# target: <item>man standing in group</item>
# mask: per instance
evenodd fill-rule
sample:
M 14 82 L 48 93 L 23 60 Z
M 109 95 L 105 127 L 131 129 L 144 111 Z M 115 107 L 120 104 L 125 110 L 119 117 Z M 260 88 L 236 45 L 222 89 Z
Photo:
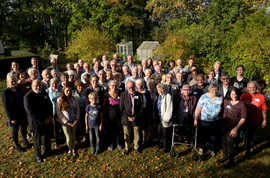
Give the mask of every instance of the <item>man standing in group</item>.
M 51 149 L 51 137 L 52 127 L 51 122 L 53 113 L 53 109 L 52 104 L 48 95 L 46 91 L 45 90 L 41 90 L 41 81 L 37 79 L 35 79 L 32 83 L 31 88 L 32 86 L 32 90 L 29 91 L 24 97 L 24 105 L 26 112 L 28 116 L 28 123 L 30 128 L 33 132 L 33 136 L 35 155 L 37 162 L 42 162 L 41 155 L 41 137 L 44 136 L 43 139 L 44 148 L 43 155 L 46 156 L 50 155 Z
M 113 57 L 116 62 L 122 64 L 123 65 L 124 64 L 122 60 L 120 60 L 118 54 L 114 54 Z
M 132 55 L 128 55 L 127 60 L 128 62 L 125 63 L 125 65 L 128 65 L 129 69 L 132 70 L 132 68 L 137 66 L 137 63 L 133 62 L 133 56 Z
M 47 69 L 46 69 L 42 71 L 42 77 L 43 79 L 41 83 L 42 83 L 42 90 L 45 90 L 49 88 L 50 86 L 50 78 L 51 74 L 49 70 Z
M 79 71 L 81 71 L 81 73 L 84 73 L 85 71 L 83 67 L 83 63 L 84 64 L 82 59 L 79 59 L 78 61 L 79 67 Z
M 221 75 L 224 73 L 226 73 L 220 70 L 221 62 L 220 61 L 216 61 L 214 64 L 214 68 L 215 76 L 214 78 L 216 79 L 217 83 L 221 83 L 221 79 L 220 81 L 221 78 Z
M 247 84 L 247 88 L 249 91 L 249 93 L 246 93 L 242 95 L 240 99 L 244 101 L 246 103 L 247 107 L 247 118 L 245 121 L 245 125 L 247 126 L 248 134 L 247 132 L 246 149 L 245 159 L 249 160 L 251 155 L 250 154 L 252 146 L 253 148 L 253 143 L 255 135 L 261 120 L 261 116 L 263 116 L 263 121 L 261 125 L 262 128 L 266 127 L 267 119 L 267 113 L 268 107 L 266 103 L 265 98 L 262 94 L 257 93 L 257 83 L 253 81 L 252 81 Z
M 125 155 L 128 155 L 130 152 L 130 139 L 131 131 L 133 128 L 134 136 L 134 148 L 137 154 L 142 154 L 139 150 L 139 133 L 141 121 L 141 116 L 143 108 L 143 95 L 138 92 L 135 91 L 135 82 L 133 81 L 128 81 L 126 87 L 127 87 L 127 91 L 126 91 L 121 94 L 120 101 L 120 112 L 122 113 L 122 117 L 121 122 L 123 126 L 124 133 L 125 147 Z
M 167 91 L 171 96 L 171 98 L 174 98 L 179 91 L 179 87 L 178 84 L 176 84 L 172 83 L 173 77 L 174 76 L 170 73 L 167 73 L 166 76 L 166 82 L 164 82 L 164 85 L 167 86 Z
M 60 75 L 63 71 L 63 68 L 59 66 L 57 66 L 57 59 L 55 58 L 51 58 L 50 62 L 52 65 L 46 68 L 50 71 L 54 69 L 57 70 L 58 74 L 59 77 Z
M 221 82 L 223 82 L 219 84 L 219 91 L 218 93 L 223 95 L 224 99 L 228 90 L 231 86 L 229 84 L 229 75 L 226 73 L 222 73 L 221 76 Z
M 37 76 L 38 79 L 42 79 L 42 75 L 41 77 L 42 72 L 44 69 L 44 67 L 40 66 L 39 67 L 39 62 L 37 58 L 35 57 L 34 56 L 31 60 L 32 67 L 28 68 L 26 71 L 28 72 L 29 69 L 32 68 L 36 69 L 38 71 Z

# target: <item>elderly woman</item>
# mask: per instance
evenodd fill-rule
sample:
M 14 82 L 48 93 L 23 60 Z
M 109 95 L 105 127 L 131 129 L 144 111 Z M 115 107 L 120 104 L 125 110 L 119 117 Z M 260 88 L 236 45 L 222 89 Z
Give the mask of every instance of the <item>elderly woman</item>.
M 118 90 L 120 94 L 125 91 L 125 84 L 121 82 L 122 80 L 122 74 L 118 72 L 116 72 L 113 77 L 115 81 L 116 79 L 117 83 L 117 90 Z
M 199 139 L 200 143 L 199 150 L 199 155 L 202 155 L 207 143 L 209 143 L 210 147 L 211 156 L 215 156 L 216 154 L 216 146 L 217 138 L 220 128 L 221 110 L 222 112 L 223 97 L 222 95 L 218 93 L 219 88 L 218 84 L 212 83 L 211 85 L 210 83 L 209 88 L 208 87 L 209 92 L 202 95 L 199 100 L 195 111 L 194 126 L 199 126 L 199 133 L 200 137 Z
M 52 78 L 57 78 L 58 80 L 59 76 L 58 71 L 56 69 L 52 69 L 54 70 L 51 70 L 51 74 Z
M 167 144 L 170 139 L 171 131 L 170 125 L 171 127 L 172 125 L 172 119 L 173 107 L 173 103 L 171 97 L 171 95 L 166 92 L 166 85 L 160 83 L 156 86 L 159 95 L 157 101 L 156 118 L 159 122 L 158 127 L 158 137 L 159 143 L 158 150 L 164 148 L 165 153 L 166 152 L 169 152 L 169 145 Z
M 229 159 L 229 161 L 225 166 L 224 164 L 224 168 L 229 168 L 234 166 L 235 165 L 234 160 L 234 144 L 238 135 L 239 131 L 239 129 L 243 124 L 244 123 L 247 116 L 247 107 L 244 101 L 238 99 L 240 98 L 237 94 L 237 90 L 235 87 L 231 87 L 228 91 L 224 100 L 223 106 L 224 110 L 223 117 L 221 121 L 222 128 L 221 126 L 222 134 L 222 139 L 223 157 L 217 161 L 221 164 Z
M 27 77 L 25 70 L 21 69 L 19 69 L 16 75 L 16 77 L 18 80 L 17 84 L 20 89 L 21 89 L 23 96 L 29 91 L 31 90 L 31 83 L 27 81 L 26 80 L 26 75 Z
M 190 86 L 186 84 L 187 85 L 183 85 L 183 87 L 179 90 L 181 90 L 181 94 L 176 96 L 173 101 L 173 105 L 174 109 L 173 108 L 174 113 L 173 115 L 174 117 L 174 121 L 178 124 L 188 124 L 193 125 L 194 121 L 194 113 L 196 108 L 197 100 L 196 96 L 192 94 L 192 90 Z
M 108 92 L 104 94 L 104 103 L 103 107 L 104 111 L 104 116 L 106 125 L 106 129 L 108 137 L 109 145 L 109 150 L 111 151 L 113 150 L 115 146 L 117 146 L 119 150 L 123 149 L 119 141 L 119 138 L 121 130 L 121 113 L 119 108 L 120 100 L 120 93 L 117 89 L 117 84 L 120 83 L 115 80 L 111 80 L 108 84 L 109 90 Z
M 26 135 L 27 133 L 27 115 L 24 108 L 23 103 L 23 96 L 20 90 L 20 88 L 16 87 L 17 79 L 12 75 L 11 75 L 6 78 L 7 82 L 8 88 L 3 91 L 1 95 L 3 106 L 7 115 L 9 120 L 9 124 L 12 128 L 12 137 L 15 144 L 15 147 L 17 151 L 21 153 L 23 151 L 18 141 L 18 134 L 19 128 L 21 125 L 21 132 L 23 139 L 23 145 L 25 146 L 29 146 Z
M 31 83 L 32 83 L 33 80 L 37 79 L 38 71 L 37 69 L 32 68 L 28 69 L 28 72 L 29 78 L 25 80 L 27 81 Z
M 152 122 L 151 119 L 149 124 L 150 126 L 150 133 L 151 133 L 150 137 L 154 135 L 151 135 L 155 133 L 157 129 L 156 130 L 153 126 L 155 125 L 156 118 L 155 120 L 155 108 L 157 104 L 157 102 L 156 104 L 158 96 L 155 86 L 155 81 L 153 79 L 149 79 L 147 82 L 148 91 L 149 91 L 151 99 L 152 111 L 151 116 L 152 114 Z
M 144 79 L 145 86 L 143 86 L 147 89 L 148 89 L 147 85 L 146 85 L 148 80 L 151 79 L 152 71 L 151 69 L 147 68 L 147 70 L 146 68 L 144 72 L 145 76 L 143 79 Z
M 83 128 L 85 128 L 85 113 L 86 103 L 86 99 L 87 99 L 85 95 L 84 85 L 83 82 L 79 81 L 76 81 L 75 84 L 75 89 L 73 93 L 73 96 L 76 97 L 80 110 L 80 117 L 79 122 L 82 129 L 79 129 L 79 135 L 83 136 L 83 140 L 85 141 L 87 137 L 86 138 L 86 134 Z
M 68 84 L 63 87 L 60 97 L 57 100 L 56 107 L 58 116 L 57 121 L 61 123 L 62 125 L 63 130 L 66 137 L 66 142 L 68 146 L 69 150 L 68 152 L 68 156 L 75 155 L 77 154 L 75 150 L 76 138 L 76 129 L 79 118 L 80 111 L 76 97 L 72 96 L 72 87 Z
M 143 96 L 143 108 L 141 122 L 142 120 L 141 127 L 142 141 L 145 145 L 146 142 L 146 139 L 147 131 L 149 124 L 150 120 L 152 120 L 152 104 L 151 99 L 150 92 L 144 88 L 144 80 L 141 78 L 140 78 L 136 80 L 136 86 L 137 92 L 141 93 Z
M 69 82 L 73 84 L 75 83 L 75 79 L 76 73 L 72 70 L 70 70 L 66 73 L 68 73 L 68 82 Z
M 47 92 L 50 99 L 53 105 L 53 128 L 54 136 L 56 140 L 55 148 L 56 146 L 57 148 L 60 144 L 59 139 L 59 131 L 61 127 L 60 123 L 56 122 L 57 117 L 56 104 L 57 98 L 60 97 L 61 93 L 61 91 L 59 87 L 58 89 L 59 81 L 57 78 L 52 78 L 50 81 L 50 88 L 49 88 L 45 91 Z
M 157 75 L 154 80 L 155 80 L 155 86 L 157 86 L 160 82 L 161 84 L 162 79 L 161 75 Z

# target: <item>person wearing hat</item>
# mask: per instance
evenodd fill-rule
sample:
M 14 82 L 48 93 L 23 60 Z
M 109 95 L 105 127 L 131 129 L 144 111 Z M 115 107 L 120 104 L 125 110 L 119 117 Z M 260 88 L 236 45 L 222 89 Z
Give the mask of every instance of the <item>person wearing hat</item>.
M 173 102 L 173 111 L 174 121 L 178 124 L 188 124 L 193 125 L 194 119 L 194 114 L 196 107 L 197 101 L 197 97 L 194 95 L 193 95 L 191 87 L 187 84 L 186 84 L 182 86 L 181 90 L 174 99 Z

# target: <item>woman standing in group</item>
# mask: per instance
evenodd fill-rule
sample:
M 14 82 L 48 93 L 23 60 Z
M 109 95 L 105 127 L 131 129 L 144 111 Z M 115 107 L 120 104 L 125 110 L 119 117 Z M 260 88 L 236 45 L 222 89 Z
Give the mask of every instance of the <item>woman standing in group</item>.
M 66 137 L 66 142 L 68 146 L 69 149 L 68 154 L 69 156 L 77 154 L 75 150 L 76 138 L 76 129 L 79 118 L 80 111 L 76 97 L 72 97 L 72 88 L 71 86 L 67 84 L 68 85 L 64 85 L 60 96 L 57 100 L 56 106 L 57 108 L 57 114 L 58 116 L 57 121 L 61 123 L 62 125 L 63 130 Z
M 15 75 L 18 71 L 20 67 L 19 68 L 19 64 L 17 62 L 13 61 L 11 64 L 11 68 L 9 74 L 8 72 L 7 76 L 11 75 Z
M 24 108 L 23 103 L 23 96 L 20 90 L 20 88 L 16 87 L 17 80 L 14 75 L 9 75 L 6 80 L 7 82 L 8 88 L 3 91 L 1 95 L 3 106 L 7 115 L 9 120 L 9 124 L 12 128 L 12 137 L 15 144 L 15 147 L 18 152 L 23 152 L 22 148 L 21 147 L 18 142 L 18 133 L 20 125 L 21 127 L 21 132 L 23 139 L 23 145 L 25 146 L 29 146 L 26 135 L 27 133 L 27 115 Z
M 205 83 L 208 85 L 210 85 L 212 83 L 217 83 L 216 79 L 213 77 L 215 77 L 215 73 L 214 70 L 210 70 L 208 73 L 207 77 L 208 75 L 208 77 L 209 78 L 205 79 Z
M 56 148 L 60 145 L 59 138 L 59 131 L 61 126 L 59 122 L 56 122 L 57 116 L 56 106 L 57 98 L 59 98 L 61 94 L 61 90 L 58 88 L 59 82 L 60 81 L 56 78 L 52 78 L 50 81 L 50 87 L 45 91 L 47 92 L 50 99 L 53 105 L 53 121 L 52 119 L 53 124 L 53 128 L 54 136 L 56 140 L 55 148 L 56 146 Z
M 87 137 L 86 136 L 85 129 L 84 131 L 85 125 L 85 116 L 86 100 L 87 98 L 85 96 L 84 84 L 80 81 L 76 81 L 75 84 L 75 89 L 73 95 L 75 97 L 76 97 L 80 110 L 80 117 L 79 121 L 80 125 L 79 133 L 78 134 L 82 136 L 83 136 L 83 140 L 85 141 Z
M 105 121 L 106 125 L 106 129 L 108 137 L 109 145 L 109 149 L 111 152 L 114 148 L 114 146 L 117 146 L 120 151 L 122 148 L 119 138 L 121 130 L 121 113 L 119 108 L 120 98 L 120 93 L 117 89 L 117 81 L 115 80 L 110 80 L 108 84 L 109 90 L 104 96 L 104 107 L 103 105 Z
M 113 77 L 115 81 L 116 79 L 117 83 L 117 90 L 119 91 L 119 95 L 120 97 L 121 93 L 125 91 L 125 84 L 121 82 L 122 78 L 122 74 L 118 72 L 116 72 Z
M 237 75 L 234 77 L 230 78 L 229 83 L 229 85 L 234 86 L 237 90 L 238 91 L 237 94 L 239 96 L 241 96 L 243 92 L 243 90 L 245 90 L 247 86 L 247 84 L 249 81 L 248 79 L 243 76 L 243 73 L 245 69 L 243 65 L 238 65 L 236 68 Z
M 26 74 L 25 70 L 21 69 L 19 69 L 16 75 L 16 77 L 18 80 L 17 85 L 18 83 L 18 86 L 21 90 L 23 94 L 23 96 L 29 91 L 31 90 L 31 83 L 28 81 L 26 81 Z
M 170 139 L 172 122 L 170 121 L 172 121 L 173 103 L 171 97 L 171 95 L 166 92 L 166 85 L 159 83 L 156 88 L 157 88 L 158 94 L 159 94 L 157 102 L 157 109 L 156 118 L 159 122 L 158 129 L 158 133 L 159 145 L 157 149 L 165 148 L 164 149 L 165 152 L 169 152 L 169 149 L 168 142 Z
M 148 80 L 151 79 L 152 71 L 151 69 L 147 68 L 147 70 L 146 68 L 144 72 L 145 76 L 143 79 L 144 79 L 145 86 L 143 86 L 147 89 L 148 89 L 147 85 L 146 85 Z
M 170 73 L 169 72 L 173 73 L 173 70 L 175 65 L 175 61 L 174 60 L 170 60 L 168 63 L 168 67 L 169 66 L 166 70 L 166 73 Z
M 223 96 L 218 93 L 219 88 L 218 84 L 213 83 L 209 85 L 209 92 L 207 93 L 202 95 L 199 100 L 195 111 L 194 126 L 198 126 L 199 128 L 199 133 L 200 137 L 199 139 L 200 143 L 199 150 L 199 155 L 202 155 L 207 143 L 209 143 L 210 147 L 211 156 L 215 156 L 216 154 L 216 145 L 218 134 L 220 130 L 220 123 L 222 107 L 223 100 Z
M 147 68 L 153 69 L 153 62 L 151 58 L 150 57 L 147 61 Z
M 229 159 L 229 161 L 225 166 L 224 164 L 224 168 L 229 168 L 234 166 L 235 165 L 234 160 L 234 144 L 238 135 L 239 131 L 239 129 L 243 124 L 244 123 L 247 116 L 247 108 L 245 102 L 238 99 L 240 98 L 237 94 L 237 90 L 235 87 L 231 87 L 228 91 L 224 100 L 223 109 L 224 107 L 223 119 L 222 117 L 221 122 L 222 128 L 221 126 L 222 134 L 222 139 L 223 157 L 217 161 L 221 164 Z
M 136 80 L 136 84 L 137 92 L 141 93 L 143 96 L 143 108 L 141 122 L 142 120 L 140 129 L 142 132 L 142 141 L 145 145 L 146 143 L 146 137 L 149 124 L 152 119 L 152 106 L 151 97 L 149 91 L 144 88 L 144 80 L 141 78 L 140 78 Z
M 96 74 L 92 74 L 94 75 L 91 75 L 90 80 L 91 85 L 86 89 L 85 93 L 86 103 L 86 107 L 89 103 L 88 96 L 91 92 L 96 92 L 97 94 L 98 99 L 97 100 L 97 104 L 101 105 L 102 106 L 104 91 L 103 87 L 102 87 L 98 85 L 99 78 Z

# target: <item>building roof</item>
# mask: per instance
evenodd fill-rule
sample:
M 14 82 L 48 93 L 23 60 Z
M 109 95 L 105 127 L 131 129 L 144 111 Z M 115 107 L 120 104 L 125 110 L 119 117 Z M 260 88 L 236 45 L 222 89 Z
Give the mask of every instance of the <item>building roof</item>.
M 159 42 L 157 41 L 145 41 L 139 46 L 140 47 L 136 49 L 139 50 L 150 50 L 151 51 L 159 45 Z

